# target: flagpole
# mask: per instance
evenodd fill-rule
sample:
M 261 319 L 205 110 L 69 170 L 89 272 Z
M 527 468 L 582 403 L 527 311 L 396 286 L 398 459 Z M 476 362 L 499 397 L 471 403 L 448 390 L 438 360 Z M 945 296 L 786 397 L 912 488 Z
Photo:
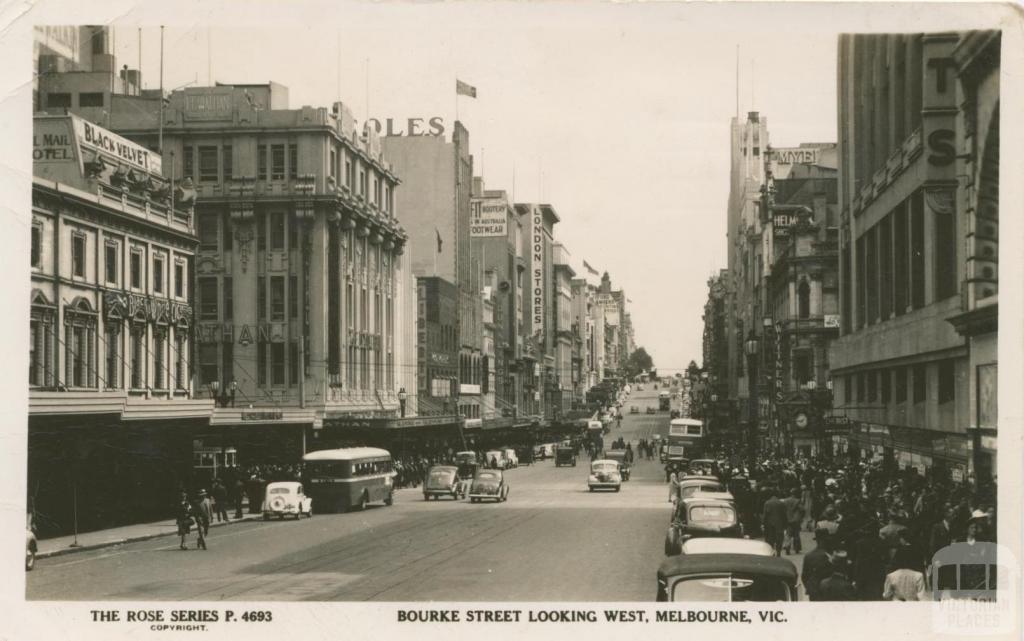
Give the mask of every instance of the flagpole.
M 459 95 L 458 78 L 456 78 L 456 89 L 455 112 L 455 117 L 457 123 L 459 120 Z

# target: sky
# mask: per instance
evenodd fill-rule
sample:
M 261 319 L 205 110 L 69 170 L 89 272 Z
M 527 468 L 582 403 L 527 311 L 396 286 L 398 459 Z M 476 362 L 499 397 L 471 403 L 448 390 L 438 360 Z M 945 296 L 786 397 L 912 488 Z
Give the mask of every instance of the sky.
M 154 5 L 134 5 L 115 16 L 115 44 L 119 65 L 138 66 L 140 24 L 144 86 L 158 87 L 160 22 L 167 24 L 164 42 L 164 88 L 169 90 L 185 84 L 281 82 L 290 89 L 290 107 L 325 106 L 340 98 L 358 118 L 444 118 L 448 133 L 457 114 L 469 131 L 476 172 L 490 189 L 506 189 L 520 202 L 539 201 L 551 203 L 562 218 L 555 235 L 568 249 L 580 275 L 583 261 L 611 275 L 613 286 L 626 290 L 638 345 L 644 345 L 661 371 L 684 369 L 691 359 L 701 363 L 702 315 L 709 277 L 725 266 L 730 119 L 738 113 L 756 110 L 767 120 L 773 147 L 836 141 L 836 51 L 838 31 L 889 31 L 901 24 L 885 17 L 900 8 L 822 5 L 627 3 L 302 3 L 305 13 L 258 2 L 261 11 L 238 12 L 230 5 L 185 2 L 173 19 L 149 17 Z M 913 14 L 915 31 L 929 29 L 928 21 L 947 19 L 938 8 Z M 478 99 L 455 97 L 456 77 L 478 88 Z

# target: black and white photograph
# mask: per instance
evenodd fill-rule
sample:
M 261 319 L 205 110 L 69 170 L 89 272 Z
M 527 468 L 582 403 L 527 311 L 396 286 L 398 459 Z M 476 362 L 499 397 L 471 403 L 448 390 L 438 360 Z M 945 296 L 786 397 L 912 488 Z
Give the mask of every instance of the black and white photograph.
M 794 637 L 836 626 L 915 639 L 941 633 L 1011 638 L 1020 632 L 1021 207 L 1019 88 L 1022 22 L 1013 5 L 690 3 L 245 3 L 123 3 L 123 10 L 47 2 L 17 20 L 20 73 L 4 83 L 23 104 L 10 114 L 12 180 L 4 180 L 7 359 L 7 531 L 26 520 L 23 571 L 6 596 L 37 623 L 9 623 L 14 638 L 52 638 L 64 607 L 73 619 L 63 634 L 100 638 L 280 637 L 339 638 L 314 621 L 320 612 L 368 639 L 444 634 L 675 635 L 702 628 L 712 637 Z M 1003 201 L 1013 209 L 1000 220 L 1000 122 L 1019 143 L 1003 145 Z

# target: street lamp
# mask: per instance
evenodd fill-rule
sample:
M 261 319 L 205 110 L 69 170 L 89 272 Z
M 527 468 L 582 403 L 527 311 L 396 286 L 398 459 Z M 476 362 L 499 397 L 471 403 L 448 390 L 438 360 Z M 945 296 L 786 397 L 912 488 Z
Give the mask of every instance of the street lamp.
M 404 387 L 401 387 L 397 395 L 400 405 L 400 416 L 404 419 L 406 412 L 406 408 L 407 394 Z
M 748 360 L 749 417 L 750 423 L 749 428 L 749 447 L 751 458 L 754 458 L 759 431 L 759 412 L 757 360 L 760 344 L 755 332 L 751 329 L 744 344 L 744 350 Z
M 235 398 L 238 385 L 236 380 L 232 380 L 230 384 L 230 397 L 231 407 L 234 408 L 235 406 Z

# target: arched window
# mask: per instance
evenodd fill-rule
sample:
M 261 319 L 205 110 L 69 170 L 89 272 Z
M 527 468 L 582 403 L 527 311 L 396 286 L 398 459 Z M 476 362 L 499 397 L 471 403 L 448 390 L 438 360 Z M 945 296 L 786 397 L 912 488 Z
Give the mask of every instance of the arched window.
M 807 319 L 810 315 L 810 287 L 806 280 L 801 280 L 801 281 L 798 287 L 798 317 L 801 319 Z

